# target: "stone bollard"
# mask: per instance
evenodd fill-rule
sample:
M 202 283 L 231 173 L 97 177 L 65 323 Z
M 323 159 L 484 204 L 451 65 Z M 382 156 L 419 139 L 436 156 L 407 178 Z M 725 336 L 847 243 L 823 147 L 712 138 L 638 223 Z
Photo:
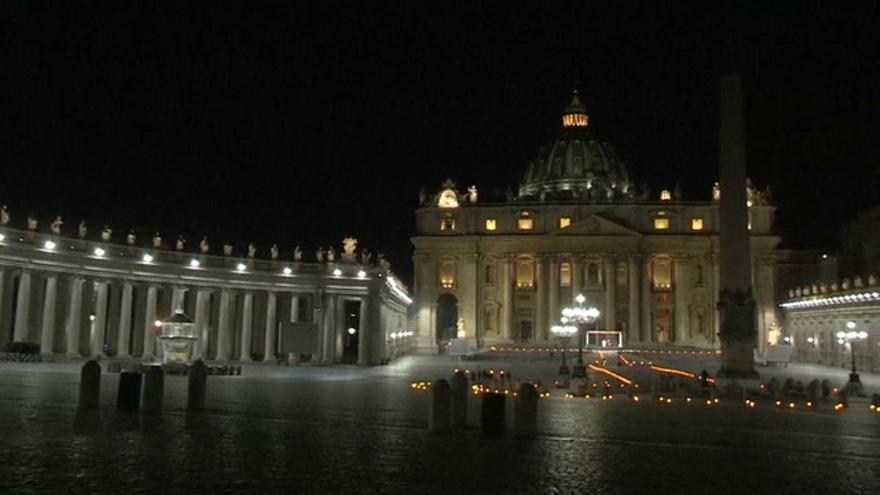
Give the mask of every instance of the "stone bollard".
M 841 404 L 844 408 L 848 407 L 848 395 L 845 389 L 839 389 L 837 395 L 837 400 L 838 404 Z
M 825 399 L 829 398 L 832 392 L 833 388 L 831 384 L 826 378 L 821 381 L 821 388 L 822 398 Z
M 799 380 L 795 382 L 794 387 L 794 391 L 798 394 L 803 394 L 805 390 L 805 389 L 804 385 L 802 381 Z
M 505 413 L 506 395 L 499 393 L 485 393 L 482 397 L 481 423 L 483 434 L 489 436 L 498 436 L 503 435 L 505 428 Z
M 431 388 L 431 401 L 428 421 L 429 427 L 429 431 L 445 433 L 451 431 L 452 417 L 452 391 L 447 381 L 443 379 L 438 379 L 433 382 Z
M 126 372 L 122 372 L 119 377 L 119 381 L 117 397 L 117 408 L 124 411 L 138 411 L 140 404 L 140 400 L 142 380 L 142 376 L 140 373 Z
M 462 372 L 456 372 L 452 379 L 452 427 L 463 427 L 467 425 L 467 406 L 469 391 L 468 381 Z
M 790 378 L 786 378 L 783 384 L 783 391 L 785 394 L 789 394 L 794 391 L 795 382 L 794 382 L 793 378 L 789 377 Z
M 807 385 L 805 389 L 805 394 L 807 401 L 811 402 L 815 404 L 819 399 L 821 395 L 821 387 L 820 382 L 816 379 L 812 379 Z
M 89 360 L 82 366 L 78 408 L 95 408 L 99 407 L 101 372 L 101 366 L 94 360 Z
M 187 406 L 188 410 L 201 410 L 205 408 L 205 404 L 207 377 L 207 368 L 202 360 L 198 358 L 190 367 L 188 381 L 188 393 Z
M 530 383 L 525 383 L 520 386 L 514 405 L 514 430 L 517 437 L 531 437 L 535 435 L 537 427 L 537 415 L 538 393 L 534 386 Z
M 164 372 L 161 366 L 156 365 L 154 366 L 149 366 L 145 375 L 143 397 L 143 414 L 160 414 L 162 410 L 163 397 L 164 393 Z
M 241 376 L 242 374 L 242 368 L 240 365 L 236 367 L 236 374 L 237 376 Z
M 873 393 L 871 399 L 871 406 L 872 404 L 875 408 L 880 408 L 880 393 Z

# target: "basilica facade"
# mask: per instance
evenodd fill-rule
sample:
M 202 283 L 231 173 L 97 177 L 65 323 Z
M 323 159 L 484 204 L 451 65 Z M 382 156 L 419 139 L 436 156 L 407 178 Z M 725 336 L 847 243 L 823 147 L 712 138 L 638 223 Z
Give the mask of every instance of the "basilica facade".
M 414 250 L 415 319 L 422 349 L 428 350 L 455 338 L 472 339 L 478 347 L 514 342 L 533 346 L 554 341 L 550 328 L 559 323 L 563 307 L 576 305 L 575 298 L 582 293 L 586 306 L 598 308 L 600 315 L 594 326 L 597 334 L 607 332 L 609 342 L 621 344 L 666 344 L 717 347 L 719 283 L 719 186 L 711 187 L 711 200 L 693 201 L 682 198 L 677 187 L 652 195 L 636 182 L 612 146 L 594 136 L 585 108 L 576 92 L 563 114 L 561 136 L 541 150 L 528 166 L 516 192 L 499 201 L 486 201 L 475 186 L 460 188 L 450 179 L 434 195 L 424 194 L 416 211 L 417 233 L 412 239 Z M 766 345 L 768 332 L 777 327 L 775 251 L 779 239 L 773 232 L 774 210 L 768 194 L 749 187 L 748 198 L 753 283 L 759 347 Z

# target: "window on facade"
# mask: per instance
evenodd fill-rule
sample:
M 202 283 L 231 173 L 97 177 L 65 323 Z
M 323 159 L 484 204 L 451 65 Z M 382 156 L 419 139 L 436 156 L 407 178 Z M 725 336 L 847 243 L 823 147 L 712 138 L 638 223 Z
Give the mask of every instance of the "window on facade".
M 560 217 L 559 220 L 559 228 L 562 229 L 569 227 L 571 224 L 571 218 L 569 217 Z
M 517 263 L 516 280 L 517 287 L 525 288 L 534 286 L 534 270 L 531 261 L 524 260 Z
M 672 286 L 671 261 L 667 259 L 660 259 L 654 261 L 652 265 L 653 285 L 654 289 L 670 289 Z
M 517 224 L 519 230 L 533 230 L 534 220 L 530 212 L 524 211 L 520 213 Z
M 653 225 L 655 230 L 668 230 L 670 225 L 669 218 L 662 217 L 658 217 L 653 219 Z
M 694 285 L 699 286 L 703 284 L 703 266 L 698 264 L 694 266 L 693 279 Z
M 671 201 L 672 197 L 670 191 L 668 190 L 662 190 L 660 193 L 660 200 L 663 201 Z
M 448 213 L 441 216 L 441 220 L 440 231 L 451 231 L 455 230 L 455 216 Z
M 692 218 L 692 223 L 691 227 L 693 231 L 702 231 L 704 227 L 703 220 L 702 218 Z
M 592 285 L 597 285 L 600 283 L 599 274 L 599 265 L 596 263 L 591 263 L 587 265 L 587 284 Z
M 495 231 L 497 228 L 497 223 L 496 219 L 492 218 L 490 218 L 485 220 L 485 230 L 488 231 Z
M 572 282 L 572 272 L 570 263 L 565 262 L 560 264 L 559 269 L 559 285 L 563 287 L 567 287 L 571 286 Z
M 455 272 L 456 267 L 454 261 L 442 261 L 440 264 L 439 274 L 440 282 L 441 287 L 446 288 L 453 288 L 455 283 Z

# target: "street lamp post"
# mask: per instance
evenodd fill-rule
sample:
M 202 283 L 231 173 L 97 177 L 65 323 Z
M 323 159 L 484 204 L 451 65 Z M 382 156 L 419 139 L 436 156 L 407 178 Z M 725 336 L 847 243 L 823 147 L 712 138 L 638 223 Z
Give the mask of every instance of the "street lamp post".
M 557 337 L 558 337 L 562 345 L 562 362 L 558 374 L 561 376 L 569 376 L 570 371 L 566 361 L 566 349 L 571 336 L 579 330 L 576 326 L 568 325 L 554 325 L 551 329 L 551 333 Z
M 836 334 L 839 344 L 849 344 L 851 355 L 851 371 L 847 388 L 848 395 L 863 395 L 863 387 L 857 372 L 856 364 L 854 343 L 860 340 L 865 340 L 868 336 L 867 331 L 855 331 L 856 325 L 855 321 L 850 320 L 846 322 L 847 332 L 841 331 Z
M 577 306 L 573 307 L 565 307 L 562 311 L 563 318 L 562 319 L 563 323 L 572 322 L 576 324 L 578 333 L 578 352 L 577 365 L 574 369 L 573 377 L 580 378 L 586 377 L 586 372 L 583 361 L 583 349 L 585 333 L 585 325 L 593 323 L 598 320 L 600 313 L 598 309 L 594 307 L 585 308 L 583 303 L 587 300 L 581 293 L 575 299 Z

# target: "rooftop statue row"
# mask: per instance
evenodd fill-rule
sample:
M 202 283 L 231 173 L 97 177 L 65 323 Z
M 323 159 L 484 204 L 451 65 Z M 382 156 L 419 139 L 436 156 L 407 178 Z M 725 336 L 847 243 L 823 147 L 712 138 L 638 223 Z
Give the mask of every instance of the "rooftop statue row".
M 367 266 L 371 263 L 373 255 L 367 249 L 357 253 L 357 238 L 347 237 L 342 242 L 342 251 L 338 254 L 332 246 L 325 250 L 320 246 L 315 253 L 315 260 L 320 263 L 334 263 L 338 261 L 349 263 L 359 262 Z M 52 235 L 63 236 L 62 229 L 64 223 L 61 216 L 57 216 L 49 225 L 49 230 Z M 151 247 L 155 249 L 169 249 L 160 233 L 156 232 L 152 237 Z M 0 208 L 0 226 L 9 226 L 11 219 L 9 208 L 3 204 Z M 100 231 L 100 241 L 113 243 L 113 231 L 106 223 Z M 210 254 L 211 248 L 207 236 L 203 236 L 198 245 L 198 252 L 202 254 Z M 83 219 L 78 225 L 76 234 L 79 239 L 87 239 L 89 233 L 86 223 Z M 186 251 L 187 240 L 184 236 L 178 235 L 174 243 L 174 251 Z M 39 223 L 35 216 L 29 215 L 26 220 L 27 231 L 37 232 Z M 129 229 L 124 242 L 130 246 L 137 246 L 137 237 L 133 229 Z M 277 244 L 272 244 L 268 250 L 270 260 L 277 260 L 281 256 Z M 249 243 L 246 249 L 247 257 L 251 259 L 257 258 L 258 250 L 254 243 Z M 235 248 L 231 242 L 225 242 L 222 247 L 223 256 L 233 256 Z M 296 246 L 292 254 L 293 261 L 303 261 L 303 252 L 300 246 Z M 380 252 L 377 257 L 377 263 L 387 271 L 390 265 Z
M 457 208 L 463 206 L 477 204 L 477 188 L 473 185 L 469 187 L 466 193 L 460 193 L 455 183 L 447 178 L 442 185 L 440 190 L 437 194 L 430 196 L 422 189 L 419 196 L 419 204 L 423 206 L 445 208 Z M 634 186 L 625 194 L 618 194 L 611 190 L 600 193 L 599 188 L 589 188 L 586 198 L 593 202 L 612 201 L 617 199 L 628 198 L 638 203 L 649 203 L 673 201 L 682 201 L 683 197 L 680 186 L 676 184 L 672 191 L 665 189 L 661 190 L 656 200 L 650 200 L 650 189 L 644 184 L 640 186 Z M 768 205 L 772 203 L 772 195 L 770 186 L 766 187 L 764 191 L 757 189 L 747 178 L 747 198 L 748 206 L 759 205 Z M 712 189 L 712 201 L 720 201 L 720 185 L 716 181 Z M 553 199 L 572 200 L 585 199 L 578 197 L 573 190 L 572 194 L 566 197 L 561 197 L 557 194 L 553 195 Z M 514 202 L 512 191 L 508 189 L 506 199 L 508 203 Z M 544 194 L 539 194 L 538 199 L 545 202 L 549 197 Z M 515 200 L 533 200 L 533 197 L 520 197 Z

